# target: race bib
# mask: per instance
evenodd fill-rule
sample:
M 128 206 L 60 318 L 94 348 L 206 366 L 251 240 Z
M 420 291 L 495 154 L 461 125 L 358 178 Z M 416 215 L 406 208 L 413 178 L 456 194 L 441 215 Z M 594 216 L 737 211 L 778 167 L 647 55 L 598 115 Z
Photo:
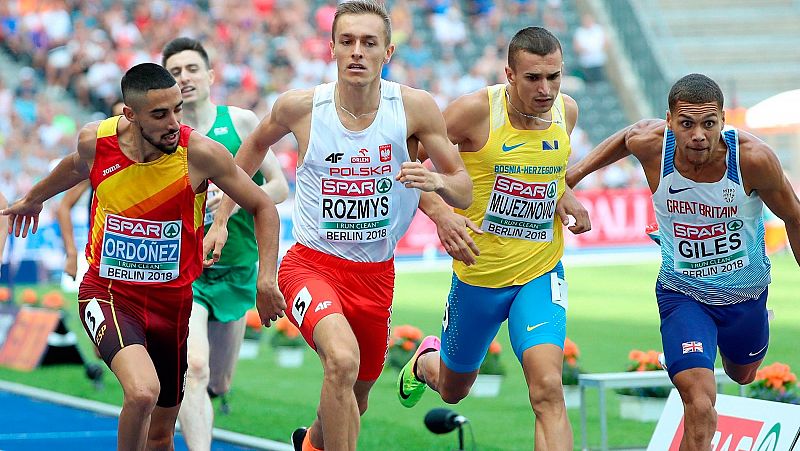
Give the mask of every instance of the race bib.
M 209 182 L 209 188 L 206 193 L 206 205 L 211 200 L 221 195 L 223 193 L 218 188 L 212 189 L 213 183 Z M 214 217 L 214 213 L 207 208 L 206 207 L 204 217 L 204 225 L 207 226 L 213 222 Z
M 128 218 L 121 216 L 110 214 L 106 216 L 104 228 L 99 273 L 101 277 L 131 282 L 152 283 L 164 282 L 176 279 L 179 273 L 181 238 L 181 221 L 154 221 Z
M 551 242 L 553 238 L 553 228 L 557 197 L 557 180 L 546 183 L 526 182 L 502 175 L 497 175 L 481 227 L 483 231 L 499 236 L 538 242 Z
M 321 204 L 319 219 L 319 234 L 325 240 L 335 242 L 372 242 L 385 239 L 389 232 L 392 207 L 391 191 L 393 183 L 391 176 L 372 178 L 348 179 L 323 178 L 321 185 Z
M 674 271 L 694 278 L 718 275 L 735 271 L 744 268 L 750 263 L 743 234 L 741 233 L 744 223 L 738 219 L 731 219 L 726 222 L 698 225 L 690 224 L 674 223 Z

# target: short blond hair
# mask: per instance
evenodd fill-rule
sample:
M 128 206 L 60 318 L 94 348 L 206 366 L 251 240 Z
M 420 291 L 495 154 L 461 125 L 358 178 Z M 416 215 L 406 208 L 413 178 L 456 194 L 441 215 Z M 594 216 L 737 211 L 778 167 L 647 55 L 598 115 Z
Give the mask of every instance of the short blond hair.
M 335 33 L 337 22 L 342 15 L 353 14 L 351 15 L 368 14 L 372 14 L 378 16 L 383 20 L 385 27 L 384 35 L 386 39 L 387 47 L 391 42 L 391 21 L 387 11 L 383 3 L 373 0 L 350 0 L 341 3 L 337 6 L 334 17 L 332 28 L 332 39 L 335 43 Z

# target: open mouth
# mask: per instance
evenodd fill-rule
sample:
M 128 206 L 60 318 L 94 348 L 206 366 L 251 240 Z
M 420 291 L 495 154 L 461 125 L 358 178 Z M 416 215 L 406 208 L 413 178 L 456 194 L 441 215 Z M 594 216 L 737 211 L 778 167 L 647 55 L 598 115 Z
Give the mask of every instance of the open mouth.
M 177 141 L 179 133 L 179 131 L 175 131 L 175 132 L 165 135 L 162 136 L 162 141 L 164 141 L 169 144 L 173 144 Z
M 364 65 L 356 63 L 352 63 L 347 66 L 348 71 L 349 70 L 360 71 L 366 70 L 366 68 Z
M 188 93 L 193 92 L 196 90 L 194 87 L 190 86 L 186 86 L 181 89 L 181 94 L 183 95 Z

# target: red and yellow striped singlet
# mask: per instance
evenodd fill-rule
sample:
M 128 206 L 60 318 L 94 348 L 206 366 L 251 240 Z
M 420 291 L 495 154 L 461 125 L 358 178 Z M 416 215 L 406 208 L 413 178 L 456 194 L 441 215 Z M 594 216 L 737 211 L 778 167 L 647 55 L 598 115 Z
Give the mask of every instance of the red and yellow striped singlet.
M 128 158 L 120 149 L 117 133 L 117 126 L 121 115 L 104 120 L 98 127 L 95 159 L 89 176 L 93 190 L 89 236 L 86 252 L 90 275 L 135 284 L 156 284 L 163 287 L 189 286 L 202 271 L 202 247 L 205 192 L 195 195 L 188 174 L 188 143 L 192 128 L 181 124 L 177 150 L 171 154 L 165 154 L 152 162 L 138 163 Z

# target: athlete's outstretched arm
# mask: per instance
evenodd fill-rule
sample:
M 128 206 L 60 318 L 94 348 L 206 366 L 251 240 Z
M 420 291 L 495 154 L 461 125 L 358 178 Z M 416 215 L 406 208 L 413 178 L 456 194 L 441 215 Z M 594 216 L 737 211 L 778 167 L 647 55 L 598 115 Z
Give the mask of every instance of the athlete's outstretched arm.
M 234 160 L 236 165 L 240 166 L 251 178 L 262 165 L 270 149 L 270 146 L 274 144 L 284 136 L 291 132 L 289 126 L 283 124 L 290 124 L 297 112 L 298 95 L 302 95 L 302 91 L 289 91 L 277 97 L 272 110 L 244 140 L 238 151 Z M 214 223 L 209 231 L 210 236 L 214 233 L 216 228 L 225 226 L 228 218 L 234 210 L 235 203 L 226 195 L 221 201 L 216 213 Z
M 268 147 L 259 169 L 265 178 L 265 182 L 261 187 L 273 201 L 276 204 L 283 202 L 288 197 L 289 191 L 289 187 L 288 182 L 283 172 L 279 161 L 272 150 Z M 243 138 L 250 136 L 259 125 L 259 121 L 256 115 L 252 111 L 238 108 L 232 108 L 233 118 L 236 129 Z
M 61 234 L 66 256 L 64 272 L 69 275 L 75 281 L 77 274 L 77 250 L 75 242 L 73 226 L 71 216 L 71 210 L 89 186 L 89 181 L 83 181 L 74 186 L 67 191 L 56 209 L 56 214 Z
M 38 228 L 39 214 L 43 207 L 43 203 L 55 195 L 68 189 L 89 177 L 89 169 L 94 159 L 96 139 L 97 122 L 84 126 L 79 133 L 78 146 L 77 151 L 63 158 L 50 174 L 33 186 L 29 192 L 20 200 L 0 212 L 0 214 L 9 216 L 9 232 L 17 236 L 27 237 L 29 228 L 33 234 Z
M 2 273 L 3 253 L 5 245 L 9 231 L 9 227 L 7 222 L 7 218 L 3 216 L 0 216 L 0 276 Z M 0 209 L 5 209 L 7 206 L 7 200 L 1 192 L 0 194 Z
M 275 205 L 272 201 L 233 160 L 231 154 L 219 143 L 193 132 L 190 139 L 190 171 L 196 171 L 198 175 L 191 177 L 195 180 L 213 179 L 225 194 L 254 216 L 255 236 L 258 245 L 259 265 L 257 284 L 257 305 L 263 325 L 269 327 L 271 322 L 282 316 L 286 306 L 284 299 L 277 287 L 277 263 L 280 227 L 280 222 Z
M 567 185 L 574 188 L 580 181 L 588 175 L 629 155 L 633 155 L 637 158 L 644 168 L 651 190 L 657 189 L 658 181 L 658 169 L 660 165 L 661 146 L 666 122 L 660 119 L 644 119 L 615 133 L 595 147 L 584 159 L 567 169 L 566 180 Z
M 594 148 L 587 156 L 577 163 L 567 169 L 566 178 L 567 186 L 574 187 L 584 178 L 590 174 L 623 158 L 631 154 L 626 144 L 628 134 L 634 126 L 632 125 L 618 131 L 611 136 L 607 138 Z
M 752 190 L 756 191 L 769 209 L 784 221 L 791 248 L 796 261 L 800 266 L 800 201 L 784 172 L 776 155 L 766 144 L 753 138 L 742 136 L 746 134 L 740 131 L 740 140 L 752 143 L 747 147 L 742 146 L 744 151 L 740 152 L 740 163 L 745 184 Z
M 427 154 L 439 172 L 432 172 L 418 162 L 404 162 L 396 179 L 408 187 L 439 194 L 445 202 L 455 207 L 465 209 L 472 203 L 472 182 L 456 149 L 448 138 L 444 119 L 430 93 L 403 86 L 402 91 L 410 135 L 415 136 L 424 147 Z

